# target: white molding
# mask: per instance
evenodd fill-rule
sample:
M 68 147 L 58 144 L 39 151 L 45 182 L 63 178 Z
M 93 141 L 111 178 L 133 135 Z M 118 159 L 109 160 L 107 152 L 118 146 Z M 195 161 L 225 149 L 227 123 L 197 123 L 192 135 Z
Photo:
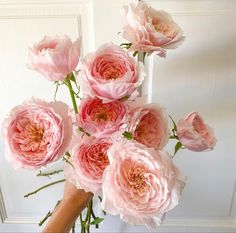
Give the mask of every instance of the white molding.
M 231 201 L 229 209 L 229 216 L 230 216 L 235 219 L 233 220 L 236 221 L 236 179 L 234 185 L 233 189 Z
M 65 5 L 72 4 L 82 4 L 90 2 L 91 0 L 58 0 L 21 0 L 19 3 L 19 0 L 1 0 L 0 5 L 15 5 L 13 6 L 20 5 L 43 5 L 41 4 L 49 5 L 54 4 L 52 5 L 61 4 Z
M 11 6 L 7 5 L 5 6 L 1 6 L 0 4 L 0 18 L 14 19 L 15 18 L 29 18 L 34 17 L 32 18 L 45 17 L 66 17 L 70 18 L 77 17 L 80 15 L 84 15 L 85 14 L 84 10 L 88 11 L 91 6 L 91 5 L 90 1 L 87 1 L 83 3 L 79 3 L 70 5 L 71 4 L 63 5 L 53 5 L 41 4 L 36 6 L 36 4 L 27 4 L 22 6 L 22 5 L 16 6 L 18 5 Z
M 91 0 L 61 1 L 54 1 L 50 0 L 42 1 L 19 1 L 21 2 L 17 1 L 2 1 L 0 4 L 0 19 L 16 19 L 39 18 L 73 18 L 77 19 L 78 25 L 78 35 L 83 35 L 82 42 L 83 40 L 82 53 L 94 50 L 94 33 L 93 18 L 92 14 L 93 14 L 92 4 Z M 2 222 L 5 224 L 22 224 L 20 223 L 33 224 L 38 223 L 38 219 L 34 218 L 16 217 L 13 218 L 7 215 L 6 208 L 4 203 L 4 199 L 1 190 L 1 185 L 0 187 L 0 223 Z M 60 5 L 55 5 L 56 3 L 60 3 Z
M 78 25 L 81 30 L 80 34 L 84 34 L 82 39 L 84 52 L 88 52 L 94 50 L 95 46 L 94 34 L 93 15 L 93 4 L 91 0 L 79 0 L 77 1 L 48 1 L 50 2 L 42 1 L 44 2 L 38 1 L 25 1 L 19 4 L 19 1 L 6 1 L 0 4 L 0 19 L 12 19 L 45 18 L 74 18 L 78 20 Z M 61 4 L 55 4 L 59 2 Z
M 222 219 L 224 220 L 218 219 L 173 219 L 169 220 L 166 220 L 161 227 L 163 229 L 167 229 L 184 228 L 196 232 L 193 230 L 200 229 L 204 230 L 209 229 L 207 230 L 211 229 L 211 232 L 217 232 L 221 231 L 225 233 L 228 232 L 236 232 L 236 224 L 234 220 L 230 219 Z M 2 222 L 5 224 L 38 224 L 39 222 L 39 218 L 19 217 L 8 217 Z
M 149 79 L 145 79 L 147 80 L 143 82 L 142 93 L 147 96 L 147 103 L 151 103 L 152 101 L 153 87 L 152 89 L 153 79 L 153 74 L 154 58 L 155 54 L 154 56 L 153 54 L 148 57 L 147 57 L 145 66 L 146 70 L 146 74 L 148 78 Z
M 7 218 L 7 215 L 5 206 L 3 197 L 2 192 L 0 187 L 0 218 L 3 223 L 4 223 Z

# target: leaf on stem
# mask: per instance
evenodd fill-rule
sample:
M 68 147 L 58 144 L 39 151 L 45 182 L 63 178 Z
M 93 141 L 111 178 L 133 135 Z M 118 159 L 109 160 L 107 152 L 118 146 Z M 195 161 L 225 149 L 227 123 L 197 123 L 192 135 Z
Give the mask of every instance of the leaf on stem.
M 182 146 L 181 142 L 178 141 L 175 146 L 175 150 L 174 155 L 182 148 Z
M 177 129 L 177 126 L 173 118 L 169 115 L 169 117 L 171 120 L 173 124 L 173 129 L 176 133 Z
M 129 131 L 125 131 L 122 135 L 127 139 L 129 140 L 133 139 L 133 137 L 132 133 L 128 132 Z
M 121 46 L 120 47 L 127 49 L 129 49 L 132 45 L 132 43 L 123 43 L 119 45 Z
M 72 71 L 67 77 L 71 80 L 71 81 L 76 83 L 76 80 L 74 75 Z
M 138 53 L 138 51 L 136 51 L 133 53 L 133 57 L 135 57 Z
M 89 224 L 92 225 L 97 225 L 101 223 L 104 219 L 102 218 L 97 217 Z

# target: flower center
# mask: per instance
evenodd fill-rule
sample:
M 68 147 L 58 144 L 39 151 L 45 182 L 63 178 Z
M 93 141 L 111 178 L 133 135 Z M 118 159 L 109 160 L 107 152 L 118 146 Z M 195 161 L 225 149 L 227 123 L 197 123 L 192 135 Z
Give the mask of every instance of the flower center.
M 136 167 L 138 168 L 134 168 L 130 169 L 128 176 L 128 179 L 130 184 L 133 188 L 135 190 L 140 193 L 145 193 L 148 188 L 147 184 L 147 180 L 145 176 L 144 177 L 145 172 L 144 174 L 145 169 L 140 167 Z
M 57 42 L 55 41 L 51 41 L 45 44 L 43 44 L 38 47 L 38 51 L 41 53 L 43 53 L 49 49 L 55 49 L 57 45 Z
M 116 113 L 115 113 L 114 109 L 112 109 L 109 103 L 105 104 L 101 103 L 101 105 L 100 106 L 96 106 L 92 109 L 92 113 L 91 116 L 93 120 L 94 121 L 100 124 L 104 124 L 108 122 L 115 121 L 117 117 Z
M 201 119 L 198 118 L 194 118 L 193 122 L 193 126 L 196 132 L 197 131 L 199 133 L 206 131 L 205 130 L 205 128 L 203 122 L 202 123 Z
M 153 114 L 150 112 L 143 116 L 136 128 L 134 134 L 134 139 L 138 141 L 144 134 L 144 136 L 146 135 L 157 134 L 157 119 L 154 114 Z
M 101 179 L 104 169 L 109 165 L 109 161 L 108 157 L 107 152 L 111 145 L 111 143 L 107 142 L 101 140 L 97 143 L 88 146 L 83 144 L 80 148 L 79 154 L 78 154 L 80 162 L 84 165 L 83 168 L 86 172 L 88 176 L 92 177 L 94 179 Z
M 31 142 L 36 143 L 40 143 L 42 141 L 44 133 L 44 129 L 43 127 L 39 127 L 36 125 L 32 125 L 34 124 L 26 126 L 26 130 L 25 133 L 31 141 Z
M 105 81 L 114 80 L 122 78 L 128 70 L 127 66 L 127 62 L 123 61 L 124 59 L 123 57 L 116 54 L 104 54 L 104 55 L 97 57 L 95 61 L 94 62 L 94 67 L 91 71 L 91 74 L 98 79 Z
M 114 79 L 114 80 L 118 78 L 120 78 L 121 74 L 122 75 L 120 71 L 113 67 L 109 67 L 109 68 L 105 70 L 102 74 L 103 78 L 107 80 L 111 80 Z
M 19 121 L 17 125 L 18 132 L 15 134 L 13 140 L 14 138 L 15 143 L 19 144 L 20 147 L 22 151 L 39 151 L 41 147 L 41 149 L 42 149 L 44 142 L 44 134 L 45 130 L 43 126 L 30 121 L 31 120 L 22 119 L 22 121 Z
M 167 24 L 158 22 L 158 20 L 153 20 L 153 24 L 156 31 L 163 34 L 164 35 L 169 38 L 173 38 L 175 35 L 175 31 L 169 29 L 168 25 Z

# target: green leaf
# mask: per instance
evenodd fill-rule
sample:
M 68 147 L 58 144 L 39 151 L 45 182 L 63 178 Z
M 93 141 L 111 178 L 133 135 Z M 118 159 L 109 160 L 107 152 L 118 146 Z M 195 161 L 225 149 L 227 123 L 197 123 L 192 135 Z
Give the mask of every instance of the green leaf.
M 67 77 L 73 82 L 76 83 L 76 80 L 74 75 L 72 71 Z
M 135 57 L 138 53 L 138 51 L 136 51 L 133 53 L 133 57 Z
M 143 59 L 144 61 L 147 54 L 147 52 L 144 52 L 143 55 Z
M 100 201 L 101 202 L 102 202 L 102 198 L 103 197 L 99 196 L 98 197 Z
M 129 140 L 133 139 L 133 137 L 132 133 L 131 133 L 127 131 L 125 131 L 122 135 Z
M 173 126 L 174 128 L 173 127 L 174 131 L 177 131 L 177 126 L 175 122 L 171 116 L 169 114 L 169 117 L 171 120 L 173 124 Z
M 182 148 L 182 146 L 181 142 L 177 142 L 175 146 L 175 150 L 174 155 Z
M 130 95 L 127 95 L 119 99 L 121 101 L 125 101 L 129 99 Z
M 94 219 L 95 220 L 91 222 L 90 225 L 97 225 L 101 223 L 104 219 L 102 218 L 97 217 Z

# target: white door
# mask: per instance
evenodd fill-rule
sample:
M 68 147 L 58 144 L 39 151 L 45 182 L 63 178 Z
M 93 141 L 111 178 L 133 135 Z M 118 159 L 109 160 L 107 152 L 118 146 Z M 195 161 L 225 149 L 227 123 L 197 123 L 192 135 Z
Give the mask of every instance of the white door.
M 171 13 L 177 22 L 185 32 L 186 40 L 183 45 L 176 50 L 167 52 L 167 58 L 151 57 L 147 64 L 149 75 L 145 91 L 148 95 L 150 101 L 159 103 L 167 107 L 170 114 L 176 119 L 193 110 L 199 111 L 210 125 L 214 126 L 218 140 L 214 151 L 203 153 L 195 153 L 187 151 L 182 151 L 176 156 L 175 161 L 188 178 L 187 186 L 184 191 L 180 205 L 168 214 L 165 222 L 158 232 L 236 232 L 236 185 L 235 181 L 236 171 L 235 141 L 236 137 L 236 12 L 236 0 L 202 0 L 151 0 L 147 2 L 157 9 L 163 9 Z M 121 23 L 119 11 L 122 5 L 127 4 L 132 1 L 124 0 L 27 0 L 1 0 L 0 6 L 0 124 L 6 114 L 13 107 L 29 97 L 34 96 L 48 100 L 53 98 L 54 86 L 35 72 L 27 69 L 27 48 L 40 39 L 45 35 L 66 34 L 75 40 L 79 33 L 83 38 L 83 54 L 92 51 L 104 42 L 112 41 L 120 44 L 122 40 L 117 33 L 121 30 Z M 26 199 L 22 196 L 27 193 L 51 181 L 46 177 L 36 177 L 37 172 L 21 171 L 14 171 L 3 157 L 3 147 L 1 139 L 0 144 L 0 218 L 0 232 L 41 232 L 37 223 L 47 212 L 53 208 L 62 193 L 63 185 L 59 184 Z M 97 232 L 149 232 L 143 227 L 131 227 L 120 221 L 118 217 L 107 216 L 101 227 Z M 69 103 L 64 92 L 60 90 L 58 97 Z M 57 175 L 52 179 L 60 179 L 62 175 Z M 53 167 L 61 167 L 59 162 Z M 46 170 L 54 169 L 50 166 Z

